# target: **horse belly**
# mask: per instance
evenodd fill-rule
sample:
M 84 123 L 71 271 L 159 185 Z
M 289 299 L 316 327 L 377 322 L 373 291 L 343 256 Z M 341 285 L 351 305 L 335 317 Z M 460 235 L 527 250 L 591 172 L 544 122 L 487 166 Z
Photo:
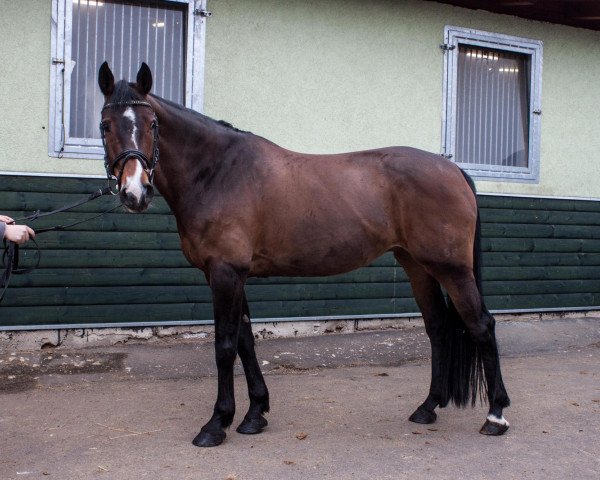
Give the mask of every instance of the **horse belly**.
M 252 265 L 248 276 L 257 277 L 282 276 L 326 276 L 346 273 L 367 265 L 386 251 L 385 250 L 378 254 L 363 258 L 354 257 L 349 261 L 347 257 L 340 255 L 316 256 L 314 255 L 305 257 L 297 256 L 293 256 L 286 258 L 275 258 L 271 257 L 267 254 L 256 254 L 252 261 Z
M 308 229 L 292 236 L 291 241 L 281 241 L 281 231 L 279 237 L 279 242 L 274 241 L 270 247 L 259 249 L 254 253 L 250 272 L 251 276 L 324 276 L 345 273 L 367 265 L 391 248 L 395 242 L 383 235 L 377 235 L 373 232 L 358 228 L 353 229 L 347 227 L 336 234 L 330 229 Z

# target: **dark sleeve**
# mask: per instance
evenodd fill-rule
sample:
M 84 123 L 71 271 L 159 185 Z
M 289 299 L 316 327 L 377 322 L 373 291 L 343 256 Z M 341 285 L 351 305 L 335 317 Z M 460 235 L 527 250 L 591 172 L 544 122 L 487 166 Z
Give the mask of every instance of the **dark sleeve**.
M 0 240 L 4 239 L 5 230 L 5 226 L 6 224 L 4 222 L 0 221 Z

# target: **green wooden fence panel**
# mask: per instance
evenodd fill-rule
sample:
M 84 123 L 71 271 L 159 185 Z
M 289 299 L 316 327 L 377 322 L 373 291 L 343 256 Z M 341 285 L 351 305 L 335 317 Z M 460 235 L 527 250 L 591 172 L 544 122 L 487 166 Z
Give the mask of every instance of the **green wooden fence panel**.
M 210 322 L 212 318 L 211 294 L 201 271 L 191 267 L 182 255 L 175 221 L 163 198 L 157 197 L 148 213 L 133 215 L 119 209 L 66 231 L 46 233 L 37 237 L 42 253 L 39 268 L 27 275 L 14 276 L 4 302 L 0 306 L 0 328 L 25 328 L 50 326 L 164 323 L 186 321 Z M 600 205 L 598 201 L 479 195 L 478 200 L 481 207 L 484 292 L 488 307 L 495 310 L 593 308 L 600 305 Z M 307 278 L 303 277 L 250 279 L 246 288 L 253 318 L 282 318 L 370 315 L 379 316 L 414 313 L 417 309 L 406 275 L 389 252 L 368 266 L 349 273 L 328 277 Z M 17 219 L 38 210 L 48 211 L 79 199 L 103 186 L 104 180 L 96 179 L 0 175 L 0 211 Z M 33 222 L 33 228 L 71 224 L 119 204 L 117 197 L 107 196 L 75 209 Z M 24 265 L 35 264 L 37 252 L 31 243 L 20 250 Z

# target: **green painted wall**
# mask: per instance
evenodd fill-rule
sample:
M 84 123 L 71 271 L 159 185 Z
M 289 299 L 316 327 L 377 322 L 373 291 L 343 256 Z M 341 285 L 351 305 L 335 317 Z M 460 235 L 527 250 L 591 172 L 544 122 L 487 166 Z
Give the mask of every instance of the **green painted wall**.
M 336 152 L 396 144 L 410 145 L 436 152 L 440 151 L 443 59 L 439 47 L 447 24 L 543 40 L 544 46 L 541 165 L 540 183 L 536 185 L 504 182 L 478 182 L 481 192 L 590 197 L 600 197 L 600 123 L 597 119 L 600 91 L 595 84 L 600 76 L 600 33 L 416 0 L 396 1 L 315 0 L 300 2 L 269 0 L 209 0 L 209 9 L 214 13 L 207 26 L 205 113 L 234 123 L 292 149 L 309 152 Z M 0 0 L 0 88 L 0 171 L 46 172 L 60 174 L 103 174 L 102 161 L 50 158 L 47 154 L 51 0 Z

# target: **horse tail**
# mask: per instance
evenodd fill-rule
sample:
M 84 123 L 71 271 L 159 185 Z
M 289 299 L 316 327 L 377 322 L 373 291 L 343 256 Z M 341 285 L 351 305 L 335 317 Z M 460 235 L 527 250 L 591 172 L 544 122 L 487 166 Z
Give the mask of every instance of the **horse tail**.
M 483 364 L 481 353 L 474 342 L 450 297 L 447 295 L 447 317 L 445 333 L 442 375 L 442 392 L 440 406 L 445 407 L 451 400 L 456 406 L 465 407 L 470 403 L 475 406 L 477 398 L 487 398 L 487 387 L 483 370 Z M 483 310 L 487 315 L 487 310 L 483 302 L 481 262 L 481 224 L 478 207 L 473 252 L 473 270 L 477 288 L 481 297 Z M 476 194 L 475 183 L 465 172 L 460 170 L 474 194 Z

